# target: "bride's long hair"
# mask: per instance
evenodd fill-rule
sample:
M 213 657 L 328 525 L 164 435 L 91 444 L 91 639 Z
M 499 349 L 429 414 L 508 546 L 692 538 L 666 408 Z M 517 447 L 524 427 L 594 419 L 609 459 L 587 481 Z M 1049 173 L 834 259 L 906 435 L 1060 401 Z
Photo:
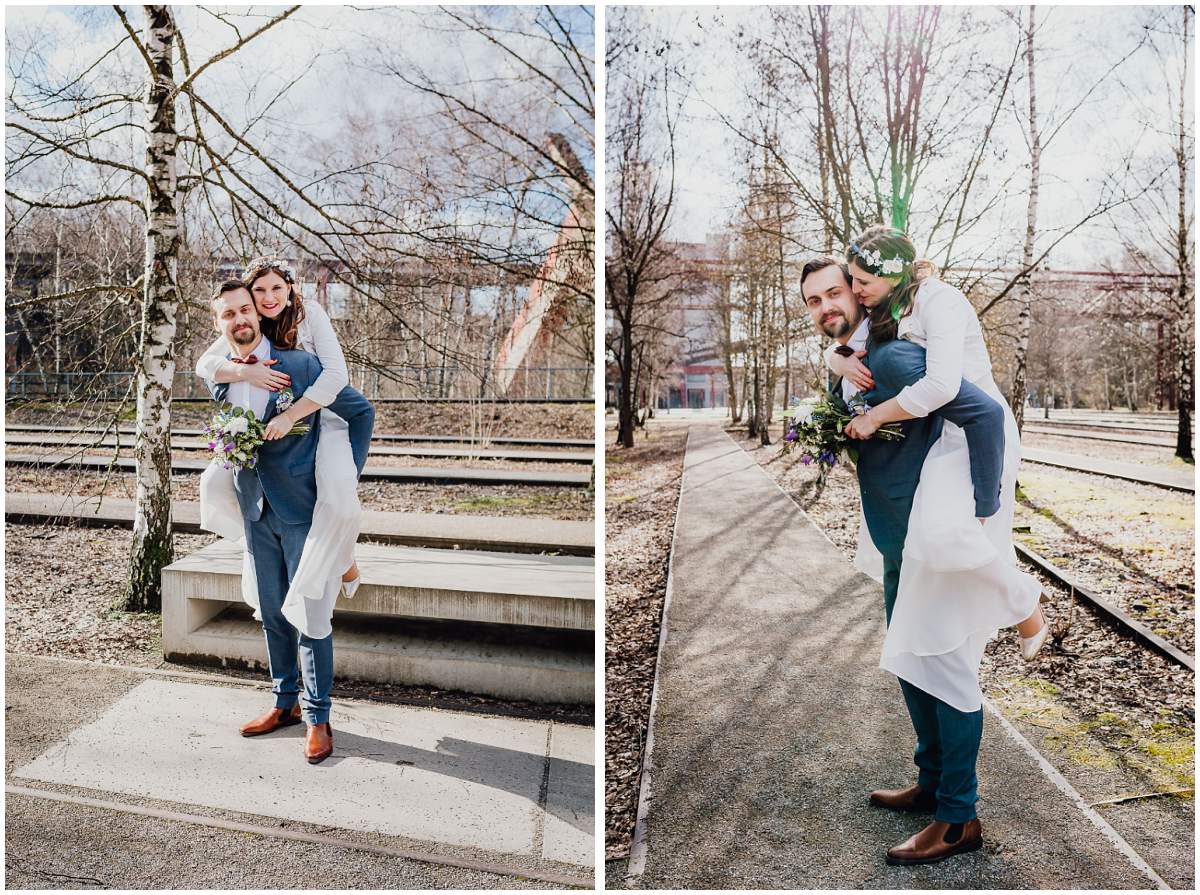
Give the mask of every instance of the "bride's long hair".
M 898 259 L 903 262 L 900 275 L 885 299 L 868 311 L 870 339 L 878 345 L 897 338 L 900 319 L 912 312 L 915 295 L 921 283 L 926 279 L 937 276 L 938 270 L 934 263 L 926 259 L 917 259 L 915 246 L 903 232 L 897 229 L 880 224 L 869 228 L 852 241 L 846 255 L 846 260 L 877 276 L 891 276 L 882 270 L 887 261 Z
M 258 258 L 249 263 L 242 278 L 253 297 L 253 286 L 256 280 L 269 273 L 274 273 L 281 277 L 288 285 L 288 303 L 280 314 L 274 319 L 261 317 L 261 329 L 273 346 L 286 350 L 294 350 L 297 346 L 298 326 L 305 316 L 301 295 L 296 287 L 294 275 L 286 263 L 277 258 Z

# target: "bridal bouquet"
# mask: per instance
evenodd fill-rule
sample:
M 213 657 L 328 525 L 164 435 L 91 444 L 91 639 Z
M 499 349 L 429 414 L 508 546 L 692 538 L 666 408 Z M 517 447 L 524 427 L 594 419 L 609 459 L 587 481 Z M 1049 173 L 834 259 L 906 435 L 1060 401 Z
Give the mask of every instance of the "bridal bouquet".
M 852 418 L 867 412 L 869 407 L 860 392 L 844 404 L 836 403 L 827 398 L 819 402 L 805 415 L 790 420 L 783 438 L 782 453 L 787 454 L 798 448 L 801 452 L 800 461 L 806 465 L 817 462 L 823 472 L 836 465 L 838 457 L 844 453 L 853 463 L 858 461 L 858 440 L 850 437 L 844 431 Z M 890 423 L 879 428 L 873 437 L 895 440 L 904 437 L 899 423 Z
M 264 440 L 265 426 L 251 410 L 231 405 L 222 408 L 216 412 L 205 430 L 208 440 L 207 446 L 214 458 L 222 462 L 225 469 L 253 469 L 257 466 L 258 450 Z M 293 427 L 288 435 L 306 435 L 311 427 L 307 424 L 301 423 Z M 281 396 L 279 407 L 286 410 Z

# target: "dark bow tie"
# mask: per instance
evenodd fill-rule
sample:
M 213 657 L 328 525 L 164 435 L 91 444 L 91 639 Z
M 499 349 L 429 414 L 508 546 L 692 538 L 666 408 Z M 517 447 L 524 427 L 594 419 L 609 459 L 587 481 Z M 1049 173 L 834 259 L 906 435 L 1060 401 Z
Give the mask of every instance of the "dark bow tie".
M 258 363 L 258 359 L 255 354 L 251 354 L 244 359 L 235 356 L 230 358 L 231 361 L 236 364 L 243 364 L 252 365 Z

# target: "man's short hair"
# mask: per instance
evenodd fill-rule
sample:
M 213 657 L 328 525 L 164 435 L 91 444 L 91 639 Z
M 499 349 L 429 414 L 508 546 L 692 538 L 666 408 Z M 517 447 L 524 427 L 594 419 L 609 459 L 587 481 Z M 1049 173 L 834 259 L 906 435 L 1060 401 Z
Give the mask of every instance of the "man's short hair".
M 212 295 L 210 301 L 215 301 L 223 297 L 226 293 L 243 289 L 250 291 L 246 283 L 239 279 L 231 279 L 222 282 L 217 286 Z
M 800 280 L 801 295 L 803 296 L 803 283 L 808 276 L 818 271 L 831 266 L 838 266 L 842 271 L 847 286 L 851 286 L 853 281 L 845 262 L 828 255 L 821 255 L 813 258 L 806 262 L 801 271 Z

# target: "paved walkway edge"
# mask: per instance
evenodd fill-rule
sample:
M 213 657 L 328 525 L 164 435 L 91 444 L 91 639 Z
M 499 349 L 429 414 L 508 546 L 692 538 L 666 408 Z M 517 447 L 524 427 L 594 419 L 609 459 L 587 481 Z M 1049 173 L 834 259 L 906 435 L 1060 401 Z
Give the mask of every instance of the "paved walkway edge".
M 1075 788 L 1008 720 L 996 707 L 992 701 L 985 696 L 983 702 L 986 709 L 1000 724 L 1010 738 L 1032 759 L 1055 785 L 1137 870 L 1144 874 L 1158 889 L 1167 890 L 1171 888 L 1115 829 L 1085 801 Z
M 667 637 L 669 612 L 672 598 L 674 572 L 673 567 L 680 506 L 682 502 L 683 470 L 681 462 L 680 487 L 672 529 L 671 545 L 668 561 L 668 574 L 661 620 L 646 740 L 644 749 L 633 840 L 626 870 L 626 881 L 637 881 L 644 872 L 648 851 L 647 831 L 646 826 L 652 789 L 652 752 L 654 743 L 655 719 L 658 701 L 661 660 Z M 691 432 L 690 427 L 685 438 L 684 453 L 685 459 L 690 440 Z
M 6 784 L 5 791 L 7 795 L 18 795 L 184 823 L 287 840 L 335 846 L 423 863 L 454 867 L 499 875 L 516 877 L 576 887 L 591 888 L 594 881 L 590 878 L 544 871 L 532 871 L 497 863 L 434 855 L 429 852 L 366 844 L 331 836 L 320 835 L 219 819 L 207 816 L 162 810 L 141 806 L 75 796 L 51 790 L 44 790 Z

